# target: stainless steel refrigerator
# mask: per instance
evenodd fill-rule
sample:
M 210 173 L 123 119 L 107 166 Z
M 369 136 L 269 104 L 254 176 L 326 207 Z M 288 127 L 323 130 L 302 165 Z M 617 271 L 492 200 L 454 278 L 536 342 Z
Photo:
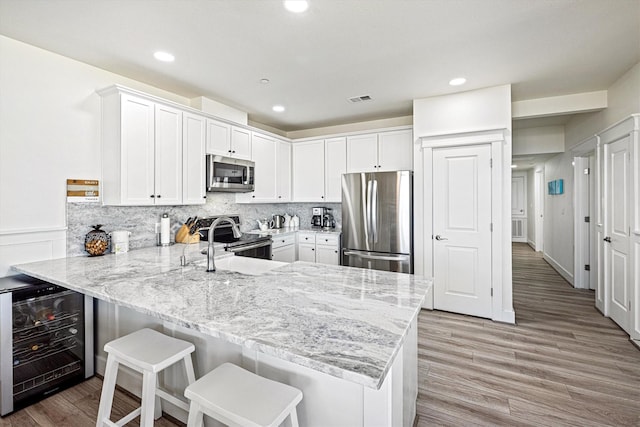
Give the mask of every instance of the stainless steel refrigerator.
M 413 273 L 413 173 L 409 171 L 355 173 L 342 175 L 342 264 L 347 266 L 406 273 Z

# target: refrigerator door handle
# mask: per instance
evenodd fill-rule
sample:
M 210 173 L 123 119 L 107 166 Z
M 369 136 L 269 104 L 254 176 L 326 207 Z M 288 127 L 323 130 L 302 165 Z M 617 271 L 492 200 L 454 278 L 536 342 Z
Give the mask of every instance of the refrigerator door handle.
M 372 199 L 371 203 L 372 207 L 371 212 L 371 218 L 373 241 L 375 243 L 379 242 L 378 241 L 377 225 L 378 221 L 378 182 L 374 178 L 372 186 Z
M 352 251 L 344 251 L 344 256 L 353 256 L 365 259 L 373 260 L 394 261 L 406 261 L 410 259 L 409 255 L 373 255 Z
M 373 190 L 373 181 L 368 179 L 367 183 L 366 206 L 366 227 L 367 233 L 366 233 L 368 241 L 373 241 L 372 206 Z

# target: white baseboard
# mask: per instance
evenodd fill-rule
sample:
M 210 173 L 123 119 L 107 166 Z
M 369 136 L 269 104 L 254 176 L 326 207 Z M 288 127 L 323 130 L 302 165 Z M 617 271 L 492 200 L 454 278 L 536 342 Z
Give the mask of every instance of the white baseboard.
M 536 250 L 536 245 L 534 241 L 530 240 L 528 240 L 527 243 L 535 252 Z
M 543 254 L 543 259 L 548 262 L 551 266 L 553 268 L 566 280 L 573 286 L 574 282 L 574 277 L 572 273 L 571 273 L 563 267 L 561 265 L 545 252 Z
M 528 243 L 526 238 L 524 237 L 517 237 L 519 238 L 512 237 L 512 242 L 521 243 Z

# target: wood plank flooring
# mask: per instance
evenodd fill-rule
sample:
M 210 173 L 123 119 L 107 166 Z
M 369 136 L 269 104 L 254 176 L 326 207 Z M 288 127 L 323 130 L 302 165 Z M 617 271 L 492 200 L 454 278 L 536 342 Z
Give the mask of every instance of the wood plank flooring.
M 419 389 L 417 426 L 445 425 L 458 426 L 478 425 L 531 426 L 640 426 L 640 352 L 628 339 L 628 335 L 609 319 L 602 316 L 594 307 L 594 291 L 574 289 L 526 244 L 513 244 L 514 305 L 517 325 L 502 324 L 483 319 L 437 311 L 423 311 L 419 318 Z
M 472 317 L 437 311 L 422 311 L 419 318 L 419 386 L 417 426 L 449 425 L 454 426 L 488 425 L 493 426 L 640 426 L 640 351 L 629 342 L 628 335 L 594 309 L 594 291 L 575 290 L 543 260 L 525 244 L 513 244 L 513 259 L 514 303 L 517 325 L 508 325 Z M 98 377 L 80 384 L 0 420 L 0 427 L 49 426 L 94 426 L 102 383 Z M 114 401 L 114 412 L 119 418 L 133 409 L 139 401 L 127 394 L 117 391 Z M 164 427 L 184 425 L 164 416 L 155 425 Z M 137 419 L 128 425 L 138 425 Z

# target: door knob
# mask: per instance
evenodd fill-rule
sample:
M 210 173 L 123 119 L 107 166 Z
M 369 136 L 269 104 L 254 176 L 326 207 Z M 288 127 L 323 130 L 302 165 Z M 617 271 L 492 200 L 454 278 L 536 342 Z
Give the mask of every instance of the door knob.
M 437 235 L 436 234 L 435 239 L 439 241 L 444 240 L 448 240 L 448 239 L 443 237 L 439 235 Z
M 611 237 L 608 236 L 603 239 L 605 242 L 611 243 L 612 239 L 611 241 Z

